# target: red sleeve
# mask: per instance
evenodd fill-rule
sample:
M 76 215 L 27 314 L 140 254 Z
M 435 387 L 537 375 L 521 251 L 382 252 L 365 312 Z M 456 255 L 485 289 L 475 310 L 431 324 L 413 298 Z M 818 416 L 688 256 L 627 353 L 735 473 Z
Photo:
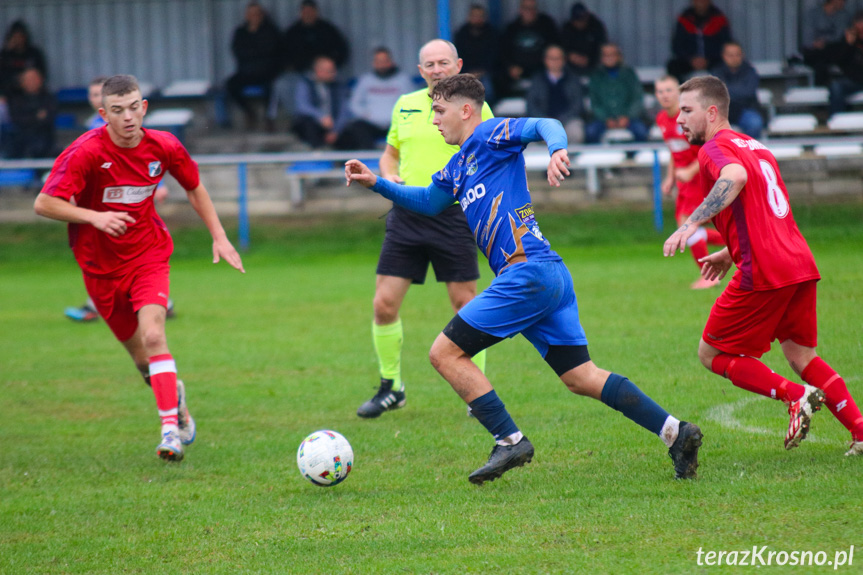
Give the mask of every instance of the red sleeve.
M 733 154 L 733 148 L 728 147 L 725 142 L 718 141 L 714 138 L 703 146 L 699 152 L 699 156 L 702 166 L 706 167 L 709 174 L 713 180 L 717 180 L 722 168 L 731 163 L 740 163 L 738 158 Z
M 200 183 L 200 177 L 197 163 L 193 161 L 185 147 L 179 141 L 176 137 L 169 133 L 163 133 L 165 145 L 169 153 L 170 163 L 167 169 L 171 174 L 185 190 L 189 191 L 197 188 Z
M 80 142 L 75 142 L 62 152 L 55 162 L 41 192 L 53 196 L 68 200 L 84 191 L 89 164 L 86 160 L 87 153 L 83 150 Z

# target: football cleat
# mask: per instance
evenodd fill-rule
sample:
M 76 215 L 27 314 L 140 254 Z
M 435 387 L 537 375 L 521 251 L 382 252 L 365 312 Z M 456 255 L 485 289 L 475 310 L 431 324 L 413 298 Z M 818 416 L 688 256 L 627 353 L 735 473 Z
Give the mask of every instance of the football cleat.
M 79 307 L 69 307 L 65 308 L 64 313 L 65 316 L 74 321 L 81 322 L 89 322 L 99 319 L 99 312 L 89 305 L 85 303 L 85 304 Z
M 789 450 L 798 447 L 808 434 L 812 415 L 820 409 L 825 400 L 825 396 L 823 391 L 812 386 L 808 385 L 804 385 L 804 394 L 799 400 L 788 403 L 788 412 L 790 417 L 788 429 L 784 440 L 785 448 Z
M 525 435 L 516 445 L 502 445 L 496 444 L 491 453 L 486 464 L 469 475 L 469 481 L 476 485 L 481 485 L 486 481 L 493 481 L 501 476 L 507 471 L 516 467 L 520 467 L 531 461 L 534 454 L 534 447 Z
M 180 441 L 184 445 L 188 445 L 194 442 L 196 435 L 196 427 L 195 422 L 189 412 L 186 401 L 186 396 L 183 381 L 179 379 L 177 380 L 178 402 L 178 424 Z
M 184 456 L 183 447 L 178 432 L 171 429 L 163 433 L 161 442 L 157 448 L 157 455 L 164 460 L 178 462 L 182 460 Z
M 697 458 L 699 449 L 702 444 L 703 435 L 700 429 L 697 425 L 681 421 L 680 424 L 677 438 L 668 451 L 674 465 L 676 479 L 693 479 L 697 478 L 698 459 Z
M 406 404 L 404 385 L 400 391 L 392 391 L 393 380 L 387 379 L 381 379 L 380 387 L 375 396 L 360 406 L 357 411 L 357 416 L 365 418 L 376 418 L 386 411 L 401 408 Z
M 854 456 L 863 455 L 863 441 L 852 441 L 849 447 L 849 449 L 845 454 L 845 456 Z

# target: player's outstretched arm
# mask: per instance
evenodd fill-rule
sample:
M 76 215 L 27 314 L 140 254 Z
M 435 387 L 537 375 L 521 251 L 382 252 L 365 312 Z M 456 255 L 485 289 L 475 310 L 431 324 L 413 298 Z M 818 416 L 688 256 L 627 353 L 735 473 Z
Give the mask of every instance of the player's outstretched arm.
M 708 221 L 730 205 L 736 198 L 747 182 L 747 174 L 745 168 L 739 164 L 729 164 L 721 169 L 719 177 L 710 192 L 702 203 L 687 219 L 666 241 L 663 247 L 663 253 L 665 257 L 674 256 L 678 251 L 682 253 L 686 247 L 688 239 L 692 236 L 700 225 Z
M 208 228 L 213 240 L 213 263 L 218 263 L 222 258 L 233 267 L 245 274 L 245 270 L 240 256 L 227 237 L 208 192 L 201 182 L 197 187 L 191 190 L 186 190 L 189 201 L 193 208 Z
M 723 279 L 731 267 L 733 263 L 729 250 L 726 246 L 725 248 L 698 260 L 702 264 L 701 273 L 702 277 L 710 281 L 719 280 Z
M 437 215 L 453 203 L 454 197 L 450 193 L 432 183 L 426 188 L 418 186 L 410 186 L 394 183 L 384 178 L 375 176 L 360 160 L 349 160 L 345 166 L 345 171 L 347 186 L 355 181 L 397 204 L 410 210 L 425 215 Z
M 34 210 L 36 214 L 47 218 L 70 223 L 88 224 L 114 237 L 118 237 L 126 233 L 128 224 L 134 224 L 136 220 L 126 212 L 100 212 L 79 207 L 62 198 L 40 193 L 34 204 Z

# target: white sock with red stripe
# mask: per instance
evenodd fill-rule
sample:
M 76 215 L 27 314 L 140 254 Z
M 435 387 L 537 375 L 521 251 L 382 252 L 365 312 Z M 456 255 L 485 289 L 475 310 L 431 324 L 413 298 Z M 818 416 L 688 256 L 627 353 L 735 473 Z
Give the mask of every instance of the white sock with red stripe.
M 150 357 L 149 364 L 150 381 L 155 397 L 157 407 L 164 431 L 165 426 L 172 426 L 176 431 L 178 423 L 177 371 L 175 362 L 170 354 L 161 354 Z

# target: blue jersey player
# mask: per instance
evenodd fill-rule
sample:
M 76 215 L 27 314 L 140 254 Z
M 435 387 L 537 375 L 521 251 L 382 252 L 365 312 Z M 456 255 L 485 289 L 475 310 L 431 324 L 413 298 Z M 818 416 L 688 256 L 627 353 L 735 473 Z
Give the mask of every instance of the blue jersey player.
M 660 437 L 668 447 L 678 478 L 695 478 L 702 433 L 697 425 L 676 420 L 624 376 L 598 368 L 589 358 L 586 335 L 581 325 L 571 275 L 562 260 L 541 233 L 532 208 L 522 151 L 529 142 L 544 140 L 551 155 L 548 171 L 549 184 L 557 187 L 568 173 L 567 136 L 557 120 L 526 118 L 501 118 L 482 121 L 480 114 L 484 98 L 483 85 L 471 75 L 456 75 L 439 82 L 433 91 L 434 122 L 448 144 L 458 144 L 460 148 L 427 188 L 399 185 L 374 175 L 364 164 L 354 159 L 346 163 L 347 183 L 355 181 L 405 207 L 424 214 L 436 214 L 458 200 L 480 248 L 496 276 L 489 287 L 460 310 L 435 341 L 429 354 L 432 364 L 467 404 L 497 442 L 486 464 L 469 475 L 470 482 L 480 485 L 530 461 L 535 450 L 513 421 L 485 375 L 472 362 L 470 357 L 496 343 L 521 332 L 534 346 L 572 392 L 598 399 Z

